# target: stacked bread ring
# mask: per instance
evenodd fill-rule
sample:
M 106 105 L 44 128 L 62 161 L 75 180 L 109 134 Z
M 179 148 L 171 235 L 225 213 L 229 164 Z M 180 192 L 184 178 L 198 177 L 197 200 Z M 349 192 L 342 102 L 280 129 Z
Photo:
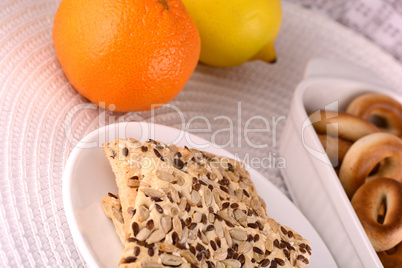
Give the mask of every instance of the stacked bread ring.
M 341 183 L 369 239 L 385 267 L 402 267 L 402 133 L 402 105 L 397 101 L 385 95 L 369 93 L 358 97 L 351 102 L 344 113 L 320 110 L 310 115 L 310 119 L 328 156 L 338 175 Z

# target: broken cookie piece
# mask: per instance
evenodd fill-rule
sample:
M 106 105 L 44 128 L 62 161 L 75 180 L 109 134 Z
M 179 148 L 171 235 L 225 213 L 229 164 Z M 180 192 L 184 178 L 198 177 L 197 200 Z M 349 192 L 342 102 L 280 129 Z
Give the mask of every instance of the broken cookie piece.
M 126 238 L 124 230 L 124 222 L 122 214 L 121 206 L 120 201 L 118 196 L 111 193 L 109 193 L 107 197 L 106 195 L 101 201 L 102 207 L 106 216 L 111 219 L 115 228 L 116 232 L 118 235 L 120 239 L 123 244 L 124 245 Z

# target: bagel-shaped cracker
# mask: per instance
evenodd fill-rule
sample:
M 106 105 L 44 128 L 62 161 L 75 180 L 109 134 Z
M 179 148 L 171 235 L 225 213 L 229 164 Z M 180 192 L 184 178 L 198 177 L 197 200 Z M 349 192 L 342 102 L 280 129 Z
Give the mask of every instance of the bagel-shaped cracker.
M 379 177 L 386 177 L 394 179 L 401 182 L 402 178 L 402 143 L 401 139 L 394 135 L 387 133 L 373 133 L 358 140 L 350 147 L 343 160 L 339 173 L 339 178 L 345 191 L 349 198 L 351 198 L 357 189 L 368 179 Z M 370 174 L 378 164 L 380 164 L 379 168 L 374 174 Z
M 320 110 L 310 115 L 310 120 L 312 123 L 314 128 L 318 134 L 326 134 L 333 137 L 337 137 L 345 140 L 353 142 L 363 137 L 372 133 L 379 132 L 379 130 L 376 126 L 369 122 L 355 116 L 339 112 L 329 111 Z
M 360 96 L 354 99 L 349 105 L 346 112 L 361 118 L 368 121 L 371 121 L 379 127 L 383 131 L 391 133 L 401 137 L 402 133 L 402 106 L 399 102 L 388 96 L 380 94 L 369 93 Z
M 378 252 L 389 250 L 399 244 L 402 240 L 402 184 L 392 179 L 386 178 L 376 178 L 362 185 L 356 192 L 351 201 L 351 203 L 369 239 L 375 250 Z M 379 223 L 378 220 L 379 209 L 383 203 L 385 203 L 386 211 L 383 223 Z
M 402 268 L 402 242 L 395 247 L 390 250 L 382 252 L 377 253 L 384 267 L 385 268 Z
M 347 152 L 351 146 L 352 144 L 351 142 L 338 138 L 329 136 L 329 135 L 318 134 L 319 139 L 325 150 L 331 162 L 334 167 L 339 167 L 341 164 Z

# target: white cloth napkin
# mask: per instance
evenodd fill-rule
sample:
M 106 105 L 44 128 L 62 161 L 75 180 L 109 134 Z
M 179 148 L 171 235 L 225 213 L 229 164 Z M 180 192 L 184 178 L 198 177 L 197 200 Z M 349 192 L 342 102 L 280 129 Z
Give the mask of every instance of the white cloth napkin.
M 398 0 L 335 0 L 289 0 L 310 9 L 321 12 L 361 34 L 379 45 L 391 54 L 402 63 L 402 1 Z

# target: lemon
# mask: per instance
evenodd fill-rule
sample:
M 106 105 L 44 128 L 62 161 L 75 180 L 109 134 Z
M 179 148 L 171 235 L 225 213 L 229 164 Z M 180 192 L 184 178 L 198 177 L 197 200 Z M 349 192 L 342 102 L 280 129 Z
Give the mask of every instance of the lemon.
M 279 0 L 202 0 L 182 0 L 186 7 L 190 15 L 196 24 L 200 34 L 201 40 L 201 50 L 200 61 L 211 66 L 222 67 L 229 67 L 239 65 L 249 60 L 260 59 L 270 62 L 274 61 L 276 57 L 273 45 L 275 38 L 278 34 L 281 22 L 281 8 Z

